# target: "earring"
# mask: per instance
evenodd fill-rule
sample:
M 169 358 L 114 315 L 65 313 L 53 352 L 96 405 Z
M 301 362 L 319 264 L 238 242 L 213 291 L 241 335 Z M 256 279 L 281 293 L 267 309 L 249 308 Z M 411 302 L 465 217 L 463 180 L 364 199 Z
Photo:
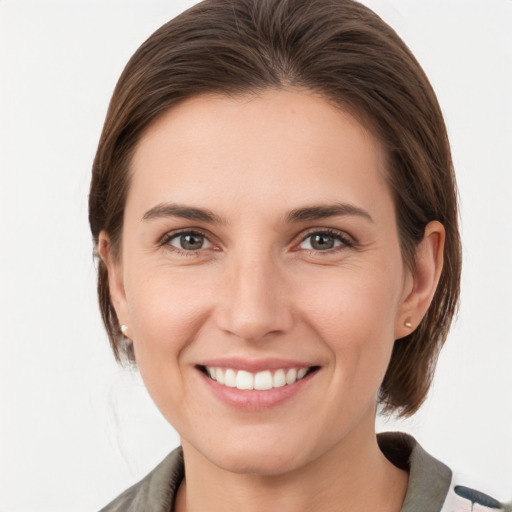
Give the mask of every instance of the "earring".
M 407 319 L 404 323 L 404 326 L 410 329 L 413 327 L 412 323 L 408 320 Z
M 123 324 L 122 326 L 121 324 L 121 331 L 124 336 L 126 336 L 126 334 L 128 330 L 128 326 L 127 326 Z

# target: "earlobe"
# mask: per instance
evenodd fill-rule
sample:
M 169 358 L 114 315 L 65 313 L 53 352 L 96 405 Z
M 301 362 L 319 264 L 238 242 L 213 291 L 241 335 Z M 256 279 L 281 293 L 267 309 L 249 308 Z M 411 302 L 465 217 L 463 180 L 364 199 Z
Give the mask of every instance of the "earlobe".
M 444 226 L 439 221 L 432 221 L 426 225 L 423 239 L 416 248 L 415 266 L 411 275 L 412 281 L 401 304 L 395 327 L 395 339 L 399 339 L 411 333 L 417 327 L 428 310 L 435 293 L 442 272 L 445 236 Z
M 105 231 L 101 231 L 98 240 L 98 253 L 102 261 L 105 265 L 107 269 L 110 298 L 117 315 L 120 324 L 129 324 L 122 268 L 121 260 L 115 256 L 112 249 L 111 239 Z

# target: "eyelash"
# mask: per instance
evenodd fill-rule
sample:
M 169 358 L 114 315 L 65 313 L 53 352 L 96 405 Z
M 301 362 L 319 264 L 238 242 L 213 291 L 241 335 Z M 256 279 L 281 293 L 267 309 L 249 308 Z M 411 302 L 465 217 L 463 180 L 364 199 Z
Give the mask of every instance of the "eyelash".
M 326 236 L 342 243 L 340 246 L 324 250 L 305 249 L 307 252 L 317 254 L 331 254 L 347 248 L 354 248 L 356 245 L 355 241 L 350 237 L 336 230 L 328 228 L 312 230 L 302 237 L 296 246 L 301 244 L 314 235 Z M 203 238 L 211 243 L 205 233 L 197 230 L 182 230 L 184 231 L 173 232 L 165 234 L 158 245 L 163 247 L 165 246 L 177 254 L 183 256 L 191 257 L 198 256 L 201 249 L 193 250 L 184 250 L 174 246 L 170 245 L 171 241 L 185 235 L 190 235 Z
M 313 230 L 309 232 L 304 236 L 300 239 L 299 245 L 308 239 L 316 235 L 326 236 L 342 243 L 340 246 L 329 249 L 324 250 L 304 249 L 311 253 L 318 254 L 331 254 L 347 248 L 354 248 L 356 244 L 352 238 L 345 234 L 337 230 L 332 229 L 328 228 L 320 229 Z
M 204 238 L 204 239 L 209 241 L 208 236 L 204 233 L 200 231 L 196 230 L 184 230 L 182 231 L 166 233 L 159 244 L 161 247 L 165 246 L 177 254 L 182 256 L 186 256 L 191 257 L 198 256 L 200 249 L 196 250 L 186 250 L 170 245 L 171 241 L 185 235 L 191 235 Z

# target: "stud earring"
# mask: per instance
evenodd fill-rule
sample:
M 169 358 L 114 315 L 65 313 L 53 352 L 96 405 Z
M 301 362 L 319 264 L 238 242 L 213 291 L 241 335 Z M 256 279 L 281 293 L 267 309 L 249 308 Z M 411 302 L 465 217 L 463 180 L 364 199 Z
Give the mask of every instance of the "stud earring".
M 404 322 L 404 326 L 410 329 L 413 327 L 412 323 L 408 320 Z
M 128 326 L 127 326 L 123 324 L 122 326 L 121 324 L 121 330 L 122 334 L 126 336 L 126 334 L 128 330 Z

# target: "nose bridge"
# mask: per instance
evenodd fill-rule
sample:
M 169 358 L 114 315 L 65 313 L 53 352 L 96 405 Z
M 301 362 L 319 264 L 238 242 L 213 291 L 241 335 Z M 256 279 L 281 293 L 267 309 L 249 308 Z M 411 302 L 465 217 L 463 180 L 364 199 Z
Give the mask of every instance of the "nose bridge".
M 290 328 L 292 320 L 292 315 L 281 266 L 271 250 L 265 250 L 260 248 L 252 250 L 247 247 L 232 254 L 226 272 L 226 291 L 220 314 L 220 325 L 222 329 L 229 332 L 246 341 L 256 341 L 271 333 L 283 332 Z

